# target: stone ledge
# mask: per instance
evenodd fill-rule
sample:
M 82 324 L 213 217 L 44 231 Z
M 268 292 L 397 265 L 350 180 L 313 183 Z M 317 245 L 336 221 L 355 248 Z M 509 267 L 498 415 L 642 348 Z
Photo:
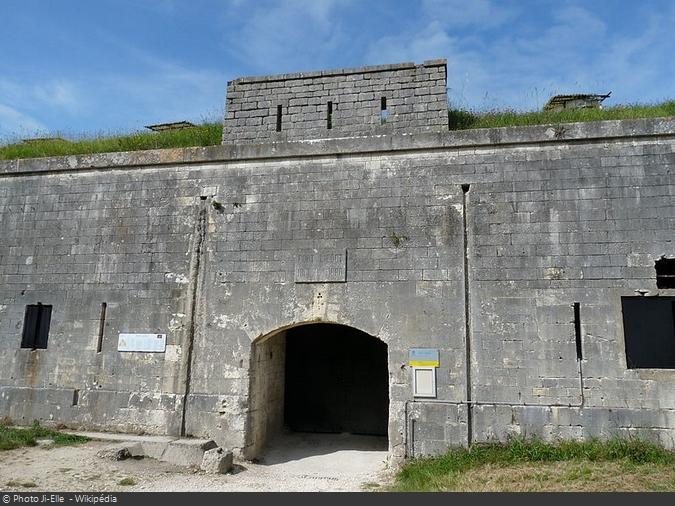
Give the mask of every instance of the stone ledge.
M 92 170 L 104 170 L 191 164 L 232 162 L 273 159 L 284 159 L 354 154 L 352 155 L 405 151 L 454 149 L 499 148 L 523 145 L 563 144 L 575 142 L 596 142 L 625 139 L 666 137 L 675 138 L 675 117 L 554 124 L 530 126 L 436 132 L 415 134 L 375 135 L 281 142 L 268 142 L 257 144 L 225 144 L 218 146 L 166 149 L 105 153 L 13 160 L 0 160 L 0 177 L 15 175 Z
M 333 69 L 320 71 L 299 72 L 266 76 L 248 76 L 239 78 L 228 82 L 228 86 L 232 85 L 249 84 L 303 79 L 324 77 L 341 76 L 364 73 L 371 73 L 402 70 L 412 69 L 416 67 L 423 67 L 446 66 L 448 61 L 444 59 L 425 60 L 421 66 L 413 62 L 357 67 Z

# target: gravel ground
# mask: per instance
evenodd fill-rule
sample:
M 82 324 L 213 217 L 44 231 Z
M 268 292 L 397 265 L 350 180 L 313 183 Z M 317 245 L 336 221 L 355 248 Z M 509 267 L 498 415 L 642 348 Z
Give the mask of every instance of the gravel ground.
M 147 458 L 113 462 L 96 456 L 96 452 L 112 443 L 103 441 L 91 441 L 82 445 L 65 447 L 32 447 L 0 452 L 0 491 L 14 490 L 31 491 L 87 491 L 91 492 L 112 491 L 358 491 L 375 489 L 375 484 L 385 484 L 391 479 L 391 472 L 386 466 L 386 441 L 381 438 L 363 436 L 308 434 L 282 435 L 257 462 L 235 462 L 234 473 L 226 475 L 207 475 L 198 470 L 176 466 Z M 134 483 L 126 486 L 119 483 Z

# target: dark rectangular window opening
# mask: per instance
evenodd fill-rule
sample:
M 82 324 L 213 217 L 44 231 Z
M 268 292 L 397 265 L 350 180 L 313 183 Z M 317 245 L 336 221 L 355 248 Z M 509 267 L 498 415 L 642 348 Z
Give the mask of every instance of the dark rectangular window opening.
M 582 337 L 581 329 L 580 312 L 580 303 L 576 302 L 573 304 L 574 314 L 574 321 L 575 337 L 577 360 L 583 360 Z
M 662 257 L 655 262 L 657 288 L 664 289 L 675 289 L 675 258 L 668 258 Z
M 282 105 L 277 105 L 276 124 L 276 130 L 277 132 L 281 132 L 282 128 Z
M 333 107 L 333 103 L 334 102 L 330 101 L 327 104 L 327 129 L 332 129 L 332 119 Z
M 107 302 L 101 303 L 101 307 L 99 323 L 99 329 L 97 343 L 97 353 L 100 353 L 102 350 L 102 346 L 104 334 L 106 313 L 107 309 Z
M 44 305 L 38 302 L 36 305 L 27 305 L 25 313 L 22 338 L 21 348 L 36 349 L 47 349 L 48 336 L 50 325 L 52 305 Z
M 621 297 L 627 365 L 629 369 L 646 368 L 675 369 L 675 297 L 654 297 Z
M 381 97 L 380 112 L 380 120 L 381 124 L 385 124 L 386 123 L 389 116 L 389 113 L 387 107 L 387 102 L 386 97 Z

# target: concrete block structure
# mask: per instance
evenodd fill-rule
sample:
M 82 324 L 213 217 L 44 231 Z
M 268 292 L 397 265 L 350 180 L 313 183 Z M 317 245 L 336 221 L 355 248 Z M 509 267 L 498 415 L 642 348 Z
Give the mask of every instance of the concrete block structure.
M 409 63 L 332 70 L 261 77 L 244 77 L 228 83 L 223 136 L 223 143 L 258 142 L 390 134 L 418 133 L 448 129 L 447 103 L 447 65 L 445 60 L 429 60 L 420 65 Z
M 374 434 L 386 437 L 392 459 L 438 453 L 451 446 L 531 434 L 548 440 L 639 435 L 675 448 L 675 289 L 669 280 L 675 251 L 675 119 L 663 118 L 448 132 L 443 61 L 233 81 L 230 85 L 222 146 L 0 161 L 0 414 L 21 423 L 48 419 L 81 428 L 209 438 L 245 457 L 256 457 L 280 430 Z M 320 108 L 334 103 L 330 130 Z M 282 130 L 276 132 L 276 106 L 282 105 Z M 385 96 L 388 114 L 380 116 Z

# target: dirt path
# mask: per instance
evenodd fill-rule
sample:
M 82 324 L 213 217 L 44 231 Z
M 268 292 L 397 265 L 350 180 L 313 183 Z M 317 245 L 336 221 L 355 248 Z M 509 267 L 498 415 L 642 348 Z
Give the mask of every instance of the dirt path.
M 278 438 L 258 462 L 236 462 L 235 473 L 226 475 L 207 475 L 199 471 L 171 465 L 148 458 L 115 462 L 102 459 L 95 454 L 111 442 L 93 441 L 78 446 L 51 448 L 32 447 L 0 452 L 0 490 L 49 491 L 360 491 L 374 483 L 382 484 L 390 478 L 385 464 L 387 453 L 380 438 L 341 435 L 294 434 Z M 120 485 L 121 481 L 126 479 L 135 485 Z M 34 485 L 26 489 L 22 484 Z

